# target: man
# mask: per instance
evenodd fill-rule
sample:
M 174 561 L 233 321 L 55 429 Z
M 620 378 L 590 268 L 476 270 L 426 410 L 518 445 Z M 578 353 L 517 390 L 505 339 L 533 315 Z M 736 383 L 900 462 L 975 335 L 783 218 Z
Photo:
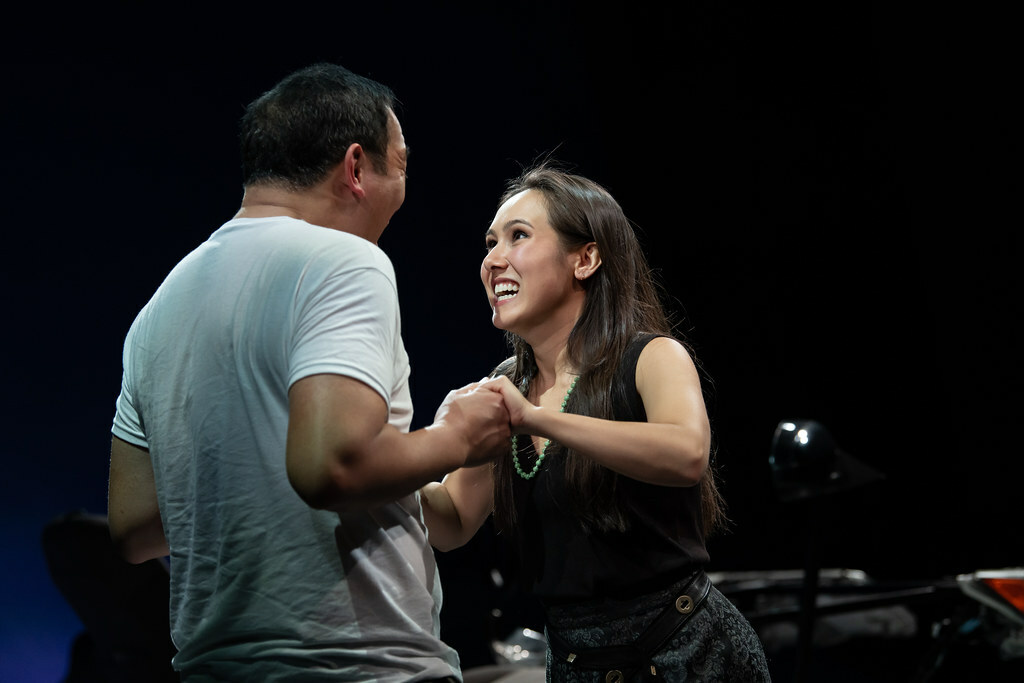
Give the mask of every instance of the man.
M 175 267 L 132 324 L 125 343 L 123 381 L 112 432 L 108 512 L 113 543 L 133 563 L 170 554 L 171 634 L 178 651 L 173 661 L 185 680 L 419 681 L 460 679 L 458 656 L 439 640 L 440 583 L 421 517 L 417 488 L 461 466 L 484 463 L 502 451 L 511 432 L 500 395 L 482 383 L 449 393 L 431 426 L 409 433 L 412 411 L 393 269 L 375 243 L 404 198 L 407 151 L 390 89 L 338 66 L 318 65 L 292 74 L 249 106 L 240 124 L 245 196 L 238 214 Z

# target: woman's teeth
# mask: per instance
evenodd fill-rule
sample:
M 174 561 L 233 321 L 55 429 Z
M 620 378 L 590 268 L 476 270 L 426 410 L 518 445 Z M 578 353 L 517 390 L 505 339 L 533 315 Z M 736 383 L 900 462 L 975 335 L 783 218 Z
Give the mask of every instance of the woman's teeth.
M 500 301 L 509 299 L 515 296 L 518 292 L 519 288 L 518 284 L 509 282 L 505 282 L 495 285 L 494 289 L 497 300 Z

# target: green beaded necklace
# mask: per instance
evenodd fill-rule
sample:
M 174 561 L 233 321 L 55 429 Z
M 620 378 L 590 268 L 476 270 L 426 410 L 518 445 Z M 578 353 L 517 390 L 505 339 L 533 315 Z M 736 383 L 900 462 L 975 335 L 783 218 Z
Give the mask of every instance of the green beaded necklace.
M 514 467 L 517 473 L 524 479 L 528 480 L 533 478 L 537 473 L 545 457 L 546 451 L 551 442 L 550 438 L 545 441 L 531 471 L 527 473 L 522 469 L 518 458 L 517 435 L 513 434 L 511 438 L 511 448 Z M 560 412 L 564 412 L 570 396 L 580 376 L 575 376 L 561 404 Z

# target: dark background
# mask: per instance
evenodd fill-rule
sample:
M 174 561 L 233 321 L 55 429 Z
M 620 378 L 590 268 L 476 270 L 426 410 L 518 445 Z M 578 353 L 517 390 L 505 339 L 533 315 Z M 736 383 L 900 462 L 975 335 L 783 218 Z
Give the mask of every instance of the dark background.
M 804 559 L 798 517 L 774 498 L 767 462 L 772 435 L 780 419 L 811 418 L 825 424 L 842 448 L 887 475 L 883 485 L 844 504 L 819 544 L 825 565 L 858 568 L 881 578 L 932 577 L 1024 563 L 1020 529 L 1021 450 L 1010 429 L 1020 423 L 1019 152 L 1016 72 L 1005 18 L 886 3 L 707 3 L 601 10 L 586 3 L 519 4 L 500 9 L 465 8 L 455 3 L 380 5 L 373 11 L 280 8 L 213 17 L 121 10 L 115 15 L 36 17 L 7 25 L 2 102 L 3 155 L 4 469 L 0 515 L 0 680 L 57 680 L 80 622 L 50 582 L 38 542 L 44 523 L 70 509 L 104 513 L 110 424 L 119 386 L 121 341 L 135 314 L 173 264 L 235 212 L 241 197 L 235 131 L 243 106 L 292 70 L 315 61 L 335 61 L 390 85 L 404 103 L 400 116 L 412 152 L 407 199 L 380 243 L 396 264 L 417 414 L 415 426 L 426 425 L 447 390 L 484 376 L 507 352 L 477 280 L 483 239 L 505 179 L 547 152 L 609 188 L 633 220 L 673 310 L 711 380 L 709 406 L 719 446 L 718 466 L 734 529 L 709 543 L 714 570 L 800 567 Z M 494 544 L 482 539 L 440 559 L 446 577 L 486 570 Z M 461 581 L 447 587 L 448 619 L 471 602 L 477 621 L 488 606 L 459 596 Z

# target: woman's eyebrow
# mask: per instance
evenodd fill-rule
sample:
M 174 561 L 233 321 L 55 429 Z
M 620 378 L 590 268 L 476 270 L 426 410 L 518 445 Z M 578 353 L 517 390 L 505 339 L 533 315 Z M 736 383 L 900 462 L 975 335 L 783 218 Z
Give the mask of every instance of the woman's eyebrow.
M 508 221 L 501 228 L 502 232 L 506 232 L 514 226 L 518 224 L 526 225 L 528 227 L 533 228 L 532 224 L 524 219 L 516 218 Z M 495 232 L 493 228 L 489 228 L 485 233 L 485 237 L 494 236 Z

